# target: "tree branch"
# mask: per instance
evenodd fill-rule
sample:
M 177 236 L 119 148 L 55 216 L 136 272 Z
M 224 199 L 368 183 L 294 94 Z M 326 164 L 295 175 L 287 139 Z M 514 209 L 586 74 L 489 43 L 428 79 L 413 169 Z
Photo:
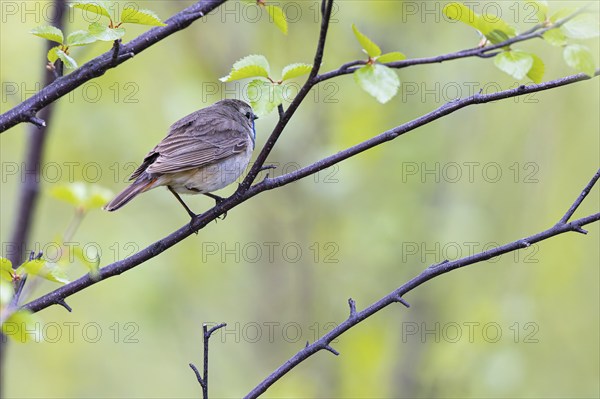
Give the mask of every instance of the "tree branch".
M 245 396 L 246 399 L 256 398 L 287 373 L 309 357 L 322 350 L 334 351 L 329 344 L 348 330 L 391 304 L 403 301 L 402 296 L 435 277 L 466 266 L 476 264 L 495 257 L 527 247 L 533 244 L 567 232 L 578 231 L 583 226 L 600 220 L 600 213 L 596 213 L 566 224 L 560 220 L 555 226 L 536 234 L 486 251 L 453 261 L 446 261 L 430 266 L 418 275 L 400 287 L 358 313 L 353 299 L 349 299 L 350 316 L 344 321 L 316 341 L 297 352 L 293 357 L 289 359 Z M 598 179 L 600 169 L 584 191 L 589 191 Z
M 206 324 L 203 324 L 203 350 L 204 348 L 203 357 L 203 376 L 201 376 L 199 371 L 195 365 L 191 363 L 189 365 L 194 372 L 196 376 L 197 380 L 201 386 L 203 394 L 203 399 L 208 399 L 208 366 L 209 344 L 209 340 L 212 334 L 217 330 L 222 328 L 226 326 L 226 323 L 221 323 L 209 329 Z
M 433 64 L 453 60 L 472 57 L 487 58 L 495 56 L 498 52 L 494 50 L 499 50 L 516 43 L 525 41 L 536 38 L 542 38 L 543 33 L 552 29 L 556 29 L 575 17 L 586 11 L 587 6 L 581 8 L 563 19 L 556 22 L 549 26 L 537 25 L 531 29 L 507 40 L 497 44 L 489 46 L 472 48 L 433 57 L 415 58 L 382 64 L 391 68 L 400 69 L 417 65 Z M 316 77 L 313 83 L 315 84 L 335 77 L 353 73 L 358 67 L 366 64 L 367 60 L 357 60 L 343 64 L 340 68 L 323 74 Z
M 476 104 L 481 104 L 524 95 L 551 89 L 590 79 L 586 74 L 578 74 L 567 77 L 535 85 L 521 86 L 517 88 L 489 94 L 476 94 L 470 97 L 448 103 L 431 112 L 338 153 L 323 159 L 303 168 L 276 178 L 266 178 L 245 191 L 238 190 L 232 195 L 202 214 L 197 216 L 189 223 L 169 235 L 127 258 L 108 265 L 100 269 L 98 279 L 86 275 L 28 303 L 23 307 L 35 312 L 44 309 L 102 280 L 121 274 L 158 255 L 207 225 L 219 216 L 251 198 L 265 191 L 286 185 L 340 162 L 350 157 L 398 137 L 415 129 L 465 107 Z
M 137 37 L 128 43 L 117 45 L 112 49 L 88 62 L 68 75 L 60 78 L 44 88 L 34 95 L 0 116 L 0 133 L 22 122 L 39 123 L 40 118 L 36 118 L 35 114 L 40 110 L 90 80 L 102 75 L 108 70 L 117 66 L 126 61 L 170 35 L 187 27 L 196 20 L 204 16 L 228 0 L 201 0 L 174 15 L 165 21 L 166 26 L 155 27 Z

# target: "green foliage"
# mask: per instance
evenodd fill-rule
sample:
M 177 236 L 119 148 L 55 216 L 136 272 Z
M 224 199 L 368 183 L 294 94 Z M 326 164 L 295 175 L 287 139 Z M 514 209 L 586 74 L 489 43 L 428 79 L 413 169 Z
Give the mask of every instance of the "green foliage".
M 380 47 L 364 34 L 359 31 L 355 24 L 352 24 L 354 35 L 368 57 L 367 64 L 354 72 L 354 78 L 356 83 L 365 91 L 375 98 L 381 103 L 386 103 L 397 94 L 400 85 L 400 81 L 395 71 L 382 64 L 404 60 L 406 58 L 404 54 L 399 52 L 391 52 L 382 55 Z
M 277 6 L 269 5 L 264 5 L 265 9 L 275 24 L 283 34 L 287 35 L 288 29 L 287 19 L 283 9 Z
M 94 209 L 99 209 L 109 201 L 113 194 L 110 190 L 96 185 L 90 185 L 80 182 L 69 183 L 71 184 L 60 185 L 53 188 L 48 192 L 51 196 L 57 199 L 68 203 L 75 206 L 77 210 L 84 212 Z
M 381 103 L 385 103 L 395 96 L 400 85 L 400 81 L 395 71 L 383 65 L 377 64 L 372 64 L 361 68 L 354 72 L 354 78 L 361 88 L 374 97 Z
M 41 331 L 34 326 L 39 322 L 37 318 L 34 314 L 27 310 L 22 309 L 12 312 L 4 310 L 1 320 L 2 321 L 1 330 L 4 335 L 11 338 L 15 342 L 24 343 L 29 342 L 33 337 L 37 343 L 42 340 Z
M 574 16 L 558 27 L 556 24 L 572 16 L 577 10 L 570 7 L 560 9 L 548 18 L 548 1 L 527 1 L 526 3 L 534 7 L 536 19 L 547 29 L 541 34 L 544 40 L 553 46 L 562 47 L 567 46 L 563 52 L 563 57 L 568 65 L 580 72 L 593 75 L 595 68 L 593 57 L 585 46 L 577 45 L 569 45 L 568 39 L 587 39 L 596 37 L 600 34 L 597 17 L 588 13 L 584 13 Z M 480 45 L 503 43 L 516 35 L 516 30 L 500 18 L 488 15 L 479 15 L 460 2 L 451 2 L 444 7 L 443 12 L 448 18 L 462 22 L 478 30 L 487 40 Z M 537 84 L 542 81 L 545 68 L 544 63 L 537 55 L 513 49 L 506 45 L 505 50 L 494 57 L 494 64 L 501 70 L 519 80 L 528 77 Z
M 587 47 L 582 45 L 576 44 L 572 44 L 565 47 L 563 53 L 563 57 L 568 65 L 572 68 L 579 72 L 584 73 L 589 76 L 593 76 L 595 72 L 595 64 L 593 56 Z
M 99 41 L 114 41 L 123 37 L 125 33 L 125 29 L 120 26 L 124 23 L 131 23 L 154 26 L 166 26 L 152 10 L 137 9 L 130 7 L 126 7 L 122 10 L 119 23 L 111 14 L 111 11 L 114 7 L 115 3 L 111 1 L 99 0 L 81 0 L 69 4 L 71 7 L 81 9 L 86 12 L 96 14 L 108 18 L 108 24 L 104 24 L 99 22 L 95 22 L 89 25 L 87 30 L 78 30 L 68 35 L 65 41 L 63 31 L 55 27 L 51 26 L 40 26 L 31 30 L 30 33 L 43 38 L 60 44 L 48 51 L 47 58 L 51 67 L 54 68 L 54 63 L 59 59 L 63 62 L 66 68 L 71 69 L 77 68 L 77 63 L 70 55 L 70 47 L 83 46 Z
M 283 83 L 288 80 L 302 76 L 309 73 L 312 69 L 312 65 L 301 63 L 296 63 L 290 64 L 284 67 L 281 74 L 282 76 L 281 80 L 276 80 L 270 76 L 270 68 L 267 58 L 261 55 L 249 55 L 235 62 L 230 73 L 226 76 L 219 79 L 223 82 L 227 82 L 249 78 L 255 78 L 248 84 L 246 94 L 256 114 L 260 116 L 265 115 L 273 111 L 277 106 L 283 102 Z
M 42 259 L 34 259 L 24 263 L 16 269 L 17 275 L 22 276 L 26 274 L 40 277 L 53 282 L 64 284 L 68 283 L 69 280 L 62 268 L 57 264 L 48 262 Z

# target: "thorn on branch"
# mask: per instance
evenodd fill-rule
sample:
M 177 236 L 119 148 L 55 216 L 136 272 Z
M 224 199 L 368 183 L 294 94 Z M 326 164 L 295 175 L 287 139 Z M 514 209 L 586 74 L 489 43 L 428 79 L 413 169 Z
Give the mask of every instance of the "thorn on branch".
M 410 304 L 399 295 L 398 294 L 395 298 L 395 300 L 403 305 L 407 308 L 410 308 Z
M 354 318 L 356 315 L 356 306 L 355 301 L 351 298 L 349 298 L 348 301 L 350 312 L 349 318 Z
M 68 312 L 72 312 L 72 308 L 66 303 L 64 299 L 60 299 L 56 301 L 56 305 L 57 304 L 61 306 L 67 310 Z
M 309 342 L 307 339 L 306 343 L 305 348 L 309 346 Z
M 40 128 L 45 127 L 46 127 L 46 122 L 42 119 L 35 116 L 32 116 L 28 117 L 28 122 L 29 122 Z
M 337 356 L 339 356 L 339 352 L 329 345 L 327 345 L 323 348 L 326 350 Z
M 113 64 L 116 64 L 118 60 L 119 56 L 120 47 L 121 43 L 121 39 L 118 39 L 113 42 L 113 51 L 112 60 Z
M 429 265 L 429 269 L 434 269 L 449 262 L 450 261 L 446 259 L 441 262 L 434 264 L 433 263 L 430 267 Z
M 282 120 L 284 116 L 285 110 L 284 112 L 283 104 L 279 104 L 278 107 L 279 119 Z
M 573 231 L 586 235 L 588 232 L 588 231 L 579 226 L 575 226 L 573 229 Z

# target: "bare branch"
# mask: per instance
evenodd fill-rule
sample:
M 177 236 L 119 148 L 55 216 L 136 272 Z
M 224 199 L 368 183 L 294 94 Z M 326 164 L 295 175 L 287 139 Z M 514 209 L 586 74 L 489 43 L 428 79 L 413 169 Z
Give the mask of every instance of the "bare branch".
M 208 366 L 209 344 L 209 340 L 212 334 L 217 330 L 226 326 L 226 323 L 222 323 L 207 330 L 207 325 L 203 323 L 203 346 L 204 350 L 203 357 L 203 372 L 204 376 L 202 377 L 196 366 L 191 363 L 189 365 L 194 372 L 196 376 L 197 380 L 201 386 L 203 393 L 203 398 L 208 399 Z
M 507 253 L 515 251 L 533 244 L 570 231 L 576 231 L 584 225 L 600 220 L 600 212 L 568 223 L 559 223 L 549 229 L 528 237 L 514 241 L 510 243 L 457 260 L 444 262 L 428 267 L 417 276 L 365 309 L 359 312 L 351 312 L 354 316 L 349 317 L 313 343 L 308 345 L 299 351 L 253 389 L 245 398 L 256 398 L 265 392 L 272 385 L 299 364 L 322 349 L 338 354 L 328 344 L 354 326 L 388 306 L 399 301 L 402 296 L 435 277 L 466 266 L 476 264 Z M 353 307 L 353 300 L 350 306 Z
M 585 198 L 592 188 L 600 178 L 600 168 L 596 173 L 577 198 L 572 205 L 559 222 L 561 224 L 568 222 L 568 221 L 581 204 Z M 585 234 L 588 232 L 584 230 L 579 228 L 578 232 Z

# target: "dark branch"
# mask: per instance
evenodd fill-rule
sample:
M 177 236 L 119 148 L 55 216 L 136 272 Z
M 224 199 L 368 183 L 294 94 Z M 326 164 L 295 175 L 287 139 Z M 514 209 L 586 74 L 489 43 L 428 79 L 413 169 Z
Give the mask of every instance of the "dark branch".
M 245 191 L 238 191 L 201 215 L 196 216 L 190 223 L 144 249 L 124 259 L 105 266 L 99 270 L 99 278 L 95 279 L 88 275 L 82 277 L 28 303 L 24 307 L 34 312 L 39 311 L 57 303 L 58 300 L 64 299 L 92 285 L 125 272 L 158 255 L 207 225 L 219 216 L 251 198 L 265 191 L 286 185 L 338 163 L 352 156 L 396 138 L 406 133 L 465 107 L 476 104 L 481 104 L 520 96 L 563 86 L 590 79 L 586 74 L 578 74 L 536 85 L 522 86 L 517 88 L 484 95 L 479 94 L 447 104 L 421 117 L 390 130 L 363 142 L 303 168 L 276 178 L 265 179 Z
M 228 0 L 201 0 L 166 20 L 167 25 L 162 27 L 154 27 L 126 44 L 115 44 L 112 49 L 88 62 L 68 75 L 60 78 L 20 104 L 0 116 L 0 133 L 5 131 L 21 122 L 31 121 L 32 116 L 37 112 L 91 79 L 101 76 L 108 70 L 119 65 L 165 38 L 185 28 L 195 21 L 227 1 Z
M 559 223 L 549 229 L 534 235 L 485 251 L 458 260 L 443 262 L 429 267 L 408 282 L 360 312 L 351 312 L 351 316 L 316 341 L 300 350 L 252 390 L 245 398 L 256 398 L 265 392 L 272 385 L 299 364 L 322 349 L 338 354 L 330 345 L 332 341 L 354 326 L 388 306 L 399 301 L 402 296 L 435 277 L 466 266 L 482 262 L 498 256 L 524 248 L 530 245 L 570 231 L 576 231 L 584 225 L 600 220 L 600 212 L 568 223 Z M 350 305 L 352 310 L 353 300 Z
M 217 330 L 226 326 L 226 323 L 222 323 L 207 330 L 207 325 L 203 323 L 203 347 L 204 351 L 203 356 L 203 372 L 204 376 L 202 377 L 196 366 L 191 363 L 189 365 L 194 372 L 196 376 L 197 380 L 201 386 L 203 393 L 203 398 L 208 399 L 208 366 L 209 344 L 209 340 L 212 334 Z
M 587 195 L 589 193 L 600 177 L 600 168 L 596 173 L 575 201 L 559 222 L 561 224 L 568 222 L 568 221 L 581 204 Z M 587 234 L 587 231 L 580 229 L 578 232 L 585 234 Z
M 587 7 L 583 7 L 565 18 L 549 26 L 537 25 L 531 29 L 505 41 L 494 45 L 489 46 L 472 48 L 433 57 L 417 58 L 410 59 L 383 64 L 389 67 L 399 69 L 417 65 L 432 64 L 441 63 L 447 61 L 471 57 L 488 58 L 492 57 L 499 53 L 504 48 L 516 43 L 538 38 L 542 38 L 543 33 L 552 29 L 556 29 L 578 15 L 586 11 Z M 323 74 L 316 77 L 314 83 L 318 83 L 335 77 L 353 73 L 358 67 L 366 64 L 366 60 L 356 60 L 344 64 L 337 69 Z

